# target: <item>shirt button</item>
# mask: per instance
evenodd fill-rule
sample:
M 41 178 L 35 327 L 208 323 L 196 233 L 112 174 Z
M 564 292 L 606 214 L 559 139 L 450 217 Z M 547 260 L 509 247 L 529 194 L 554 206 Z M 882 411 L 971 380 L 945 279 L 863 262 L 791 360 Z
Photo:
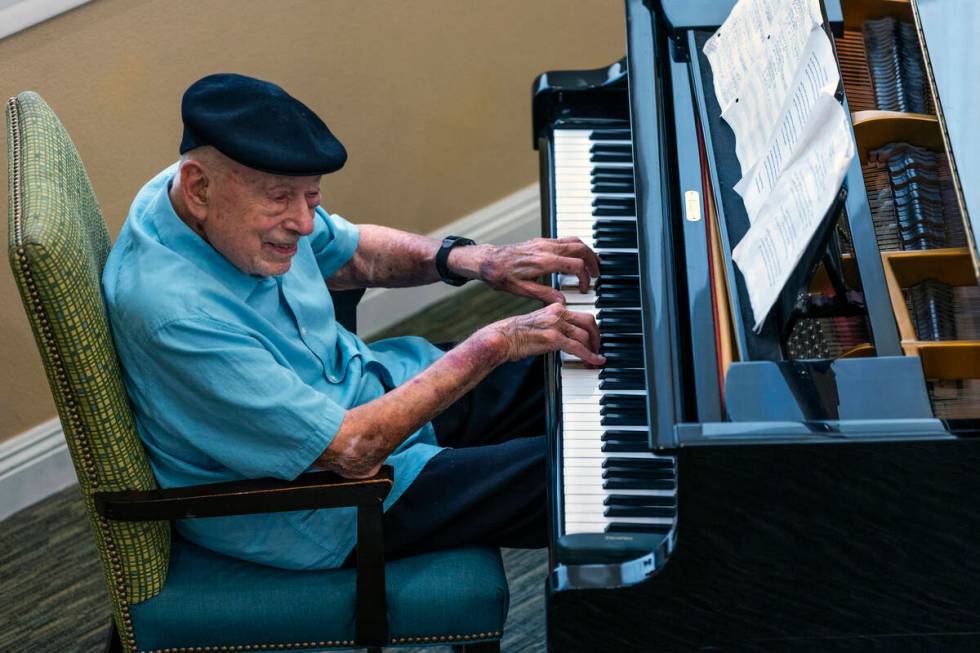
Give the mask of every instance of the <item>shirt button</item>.
M 338 378 L 336 376 L 332 375 L 328 375 L 329 382 L 336 383 L 338 382 Z
M 307 335 L 307 328 L 303 327 L 300 330 L 300 331 L 303 336 Z

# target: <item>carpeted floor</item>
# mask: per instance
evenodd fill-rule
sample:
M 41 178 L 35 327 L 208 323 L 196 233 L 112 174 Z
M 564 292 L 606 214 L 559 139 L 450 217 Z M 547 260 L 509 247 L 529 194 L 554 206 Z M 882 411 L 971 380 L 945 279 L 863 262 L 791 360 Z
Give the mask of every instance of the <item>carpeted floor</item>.
M 95 548 L 77 485 L 56 494 L 0 522 L 0 653 L 80 652 L 101 651 L 110 615 Z M 388 330 L 381 337 L 405 334 L 423 335 L 436 342 L 460 340 L 487 322 L 536 308 L 536 304 L 476 286 Z M 545 651 L 544 583 L 546 572 L 546 551 L 504 550 L 504 558 L 512 595 L 502 648 L 507 652 Z M 448 648 L 424 648 L 415 651 L 448 651 Z

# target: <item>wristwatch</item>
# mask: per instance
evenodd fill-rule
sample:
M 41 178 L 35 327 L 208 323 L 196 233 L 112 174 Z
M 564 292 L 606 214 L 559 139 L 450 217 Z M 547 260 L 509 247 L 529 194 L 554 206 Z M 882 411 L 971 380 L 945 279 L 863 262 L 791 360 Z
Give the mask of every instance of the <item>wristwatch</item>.
M 437 253 L 435 261 L 436 269 L 442 281 L 450 285 L 456 286 L 460 286 L 466 283 L 469 279 L 460 275 L 451 272 L 448 267 L 448 259 L 450 251 L 455 247 L 460 246 L 470 246 L 476 244 L 474 240 L 459 236 L 447 236 L 443 241 Z

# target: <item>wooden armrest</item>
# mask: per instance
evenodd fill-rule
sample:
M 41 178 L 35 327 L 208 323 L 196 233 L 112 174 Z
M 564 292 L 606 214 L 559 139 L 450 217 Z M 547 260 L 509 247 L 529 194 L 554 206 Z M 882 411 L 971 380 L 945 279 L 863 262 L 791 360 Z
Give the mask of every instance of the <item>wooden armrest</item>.
M 93 495 L 95 506 L 99 514 L 114 521 L 146 521 L 253 514 L 350 506 L 381 504 L 393 486 L 393 475 L 391 466 L 383 466 L 377 475 L 366 479 L 347 479 L 331 472 L 315 472 L 304 474 L 292 481 L 271 478 L 253 479 L 177 488 L 137 491 L 98 492 Z

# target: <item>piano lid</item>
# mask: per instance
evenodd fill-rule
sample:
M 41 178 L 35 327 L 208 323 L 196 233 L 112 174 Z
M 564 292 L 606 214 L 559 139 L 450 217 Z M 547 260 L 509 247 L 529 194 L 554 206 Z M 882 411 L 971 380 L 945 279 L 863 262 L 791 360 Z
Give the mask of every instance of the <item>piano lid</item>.
M 924 57 L 936 100 L 938 114 L 950 161 L 950 167 L 961 211 L 970 243 L 975 275 L 980 283 L 980 182 L 980 131 L 976 125 L 980 103 L 980 51 L 975 46 L 976 31 L 980 21 L 980 4 L 975 0 L 914 0 L 912 5 L 923 46 Z
M 665 18 L 671 29 L 676 32 L 690 29 L 713 28 L 721 25 L 729 15 L 737 0 L 661 0 L 661 4 Z M 843 16 L 840 0 L 823 0 L 830 26 L 836 32 L 843 27 Z

